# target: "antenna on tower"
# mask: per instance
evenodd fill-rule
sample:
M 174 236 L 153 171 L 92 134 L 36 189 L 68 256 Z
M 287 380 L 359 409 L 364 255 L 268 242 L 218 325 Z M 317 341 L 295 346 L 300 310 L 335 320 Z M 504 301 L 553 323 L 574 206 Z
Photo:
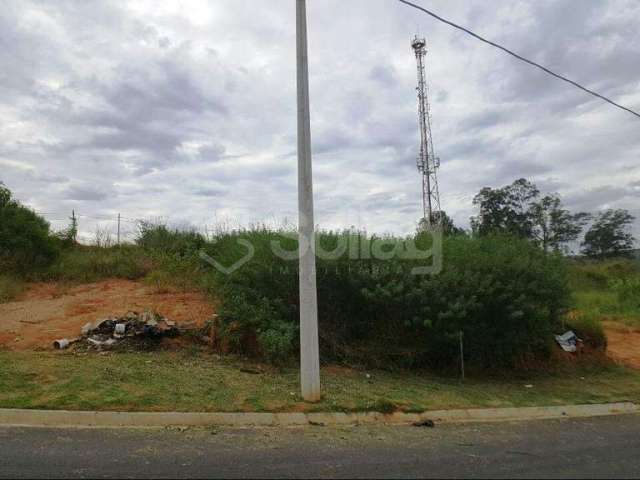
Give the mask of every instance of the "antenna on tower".
M 437 175 L 437 171 L 440 165 L 440 159 L 435 156 L 431 127 L 431 119 L 425 68 L 425 59 L 427 52 L 426 39 L 416 35 L 412 41 L 411 45 L 416 55 L 418 76 L 418 102 L 420 137 L 420 147 L 417 162 L 417 167 L 422 177 L 423 197 L 423 216 L 426 229 L 441 225 L 441 211 Z

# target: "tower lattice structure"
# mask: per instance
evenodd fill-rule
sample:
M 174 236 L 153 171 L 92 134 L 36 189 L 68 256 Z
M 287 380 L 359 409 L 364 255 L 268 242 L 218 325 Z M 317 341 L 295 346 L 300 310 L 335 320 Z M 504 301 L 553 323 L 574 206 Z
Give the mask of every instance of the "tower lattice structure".
M 440 158 L 435 156 L 431 127 L 431 120 L 430 107 L 426 77 L 425 59 L 427 52 L 426 39 L 416 36 L 411 44 L 416 56 L 417 62 L 418 84 L 417 90 L 418 96 L 419 123 L 420 135 L 420 147 L 417 162 L 418 169 L 422 177 L 423 201 L 423 217 L 427 227 L 441 225 L 441 212 L 437 174 L 440 164 Z

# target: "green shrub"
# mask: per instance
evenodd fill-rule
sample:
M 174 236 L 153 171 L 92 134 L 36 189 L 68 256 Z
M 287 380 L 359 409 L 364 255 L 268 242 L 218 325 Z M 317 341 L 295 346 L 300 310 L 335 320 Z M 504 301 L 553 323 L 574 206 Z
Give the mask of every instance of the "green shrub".
M 22 281 L 15 277 L 7 275 L 0 275 L 0 303 L 5 303 L 14 300 L 24 289 L 24 285 Z
M 162 270 L 152 270 L 144 279 L 145 283 L 150 286 L 158 293 L 166 293 L 172 285 L 174 285 L 172 277 L 169 272 Z
M 11 192 L 0 182 L 0 271 L 21 274 L 45 267 L 55 260 L 59 253 L 60 247 L 60 241 L 50 234 L 50 228 L 48 222 L 31 210 L 23 206 L 12 198 Z
M 611 288 L 616 294 L 619 302 L 624 308 L 635 309 L 640 309 L 640 277 L 635 277 L 633 278 L 627 278 L 615 280 L 610 283 Z
M 149 222 L 139 222 L 139 233 L 135 243 L 147 250 L 183 257 L 187 257 L 197 253 L 205 244 L 206 242 L 203 236 L 195 231 L 174 229 L 170 229 L 166 225 Z
M 298 328 L 294 324 L 279 321 L 275 322 L 271 322 L 268 327 L 258 331 L 258 335 L 257 340 L 262 352 L 267 360 L 273 363 L 283 363 L 290 357 L 292 345 L 296 345 L 298 340 Z
M 583 340 L 584 344 L 596 350 L 605 351 L 607 346 L 607 338 L 600 320 L 596 314 L 580 313 L 572 317 L 567 323 L 567 328 L 573 330 L 579 338 Z
M 361 256 L 350 260 L 346 254 L 333 259 L 317 259 L 320 340 L 323 359 L 353 362 L 377 366 L 399 365 L 408 367 L 437 366 L 445 368 L 457 363 L 459 331 L 464 331 L 466 361 L 482 367 L 514 366 L 525 359 L 545 357 L 549 354 L 552 334 L 569 302 L 565 262 L 560 256 L 546 254 L 525 241 L 498 237 L 473 238 L 451 237 L 444 240 L 444 270 L 437 276 L 417 276 L 410 273 L 423 262 L 405 256 L 408 239 L 368 237 L 364 234 L 323 232 L 317 240 L 326 250 L 343 242 L 352 245 L 377 245 L 380 252 L 401 252 L 393 258 L 385 260 Z M 242 353 L 282 358 L 296 355 L 299 317 L 297 262 L 280 258 L 272 253 L 270 243 L 277 240 L 285 250 L 295 250 L 296 242 L 283 232 L 261 230 L 224 235 L 203 248 L 222 265 L 230 266 L 248 251 L 237 240 L 245 239 L 256 249 L 252 260 L 228 276 L 212 269 L 210 286 L 221 304 L 219 312 L 223 324 L 234 339 L 231 343 Z M 417 237 L 416 242 L 423 248 L 429 240 Z M 257 337 L 259 349 L 246 340 Z

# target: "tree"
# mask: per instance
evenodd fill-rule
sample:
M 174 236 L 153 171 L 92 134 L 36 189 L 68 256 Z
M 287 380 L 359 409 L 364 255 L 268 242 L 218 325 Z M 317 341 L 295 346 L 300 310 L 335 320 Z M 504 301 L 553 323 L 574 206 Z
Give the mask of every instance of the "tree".
M 563 208 L 559 196 L 555 194 L 546 195 L 540 199 L 540 192 L 536 185 L 524 179 L 520 179 L 507 186 L 495 189 L 488 187 L 483 188 L 474 199 L 474 205 L 479 206 L 479 214 L 471 219 L 472 229 L 478 235 L 482 236 L 493 233 L 501 233 L 527 239 L 539 244 L 545 251 L 553 250 L 560 251 L 563 245 L 578 238 L 587 222 L 592 217 L 587 213 L 573 213 Z
M 626 210 L 622 209 L 609 209 L 599 214 L 596 220 L 586 234 L 582 247 L 582 253 L 590 257 L 596 258 L 619 257 L 632 257 L 635 240 L 632 234 L 626 230 L 633 224 L 635 217 Z
M 11 191 L 0 182 L 0 271 L 27 271 L 32 268 L 43 266 L 54 260 L 58 253 L 58 248 L 55 240 L 50 234 L 48 222 L 31 210 L 25 207 L 12 198 Z
M 536 186 L 522 178 L 515 181 L 511 185 L 496 189 L 488 187 L 483 188 L 473 200 L 473 204 L 480 207 L 479 215 L 471 219 L 472 228 L 475 233 L 482 236 L 494 233 L 504 233 L 523 238 L 532 238 L 534 227 L 531 214 L 531 205 L 540 193 Z
M 561 199 L 555 194 L 545 196 L 541 199 L 531 204 L 530 212 L 534 227 L 533 234 L 537 242 L 541 245 L 545 252 L 551 249 L 555 251 L 560 251 L 562 246 L 569 242 L 577 240 L 587 222 L 591 219 L 591 214 L 583 212 L 573 214 L 567 210 L 562 208 Z
M 442 231 L 444 235 L 450 236 L 455 235 L 462 235 L 466 233 L 464 229 L 455 226 L 453 219 L 447 215 L 446 211 L 442 211 L 434 213 L 433 217 L 433 222 L 437 222 L 439 220 L 442 227 Z M 418 223 L 418 232 L 427 230 L 426 224 L 426 220 L 423 218 L 421 218 Z

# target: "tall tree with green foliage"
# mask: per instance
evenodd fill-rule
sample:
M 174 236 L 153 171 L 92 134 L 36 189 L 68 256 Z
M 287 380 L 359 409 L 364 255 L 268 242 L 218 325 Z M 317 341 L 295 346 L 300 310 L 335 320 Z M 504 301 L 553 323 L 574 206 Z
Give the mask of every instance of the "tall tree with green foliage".
M 507 186 L 495 189 L 488 187 L 483 188 L 476 196 L 473 201 L 474 205 L 479 207 L 479 214 L 471 219 L 472 228 L 475 233 L 481 236 L 497 233 L 509 234 L 521 238 L 532 238 L 534 227 L 531 211 L 532 204 L 539 195 L 539 191 L 535 185 L 525 179 L 521 178 Z
M 609 209 L 599 214 L 595 221 L 586 234 L 582 247 L 582 253 L 587 256 L 595 258 L 628 257 L 632 257 L 635 240 L 633 236 L 628 230 L 635 220 L 634 216 L 630 214 L 628 210 L 622 209 Z
M 557 194 L 551 194 L 541 197 L 541 193 L 536 185 L 524 179 L 520 179 L 507 186 L 495 189 L 484 187 L 474 199 L 474 205 L 478 206 L 480 211 L 478 216 L 472 217 L 471 222 L 474 233 L 483 236 L 495 233 L 506 234 L 530 240 L 538 244 L 546 251 L 560 251 L 566 243 L 577 240 L 590 217 L 588 213 L 572 213 L 562 207 L 562 203 Z
M 545 251 L 559 251 L 569 242 L 577 240 L 582 232 L 584 227 L 591 217 L 590 213 L 582 212 L 574 214 L 563 208 L 560 198 L 555 194 L 545 196 L 538 201 L 532 203 L 530 211 L 531 216 L 534 227 L 533 232 L 534 239 L 540 244 Z

